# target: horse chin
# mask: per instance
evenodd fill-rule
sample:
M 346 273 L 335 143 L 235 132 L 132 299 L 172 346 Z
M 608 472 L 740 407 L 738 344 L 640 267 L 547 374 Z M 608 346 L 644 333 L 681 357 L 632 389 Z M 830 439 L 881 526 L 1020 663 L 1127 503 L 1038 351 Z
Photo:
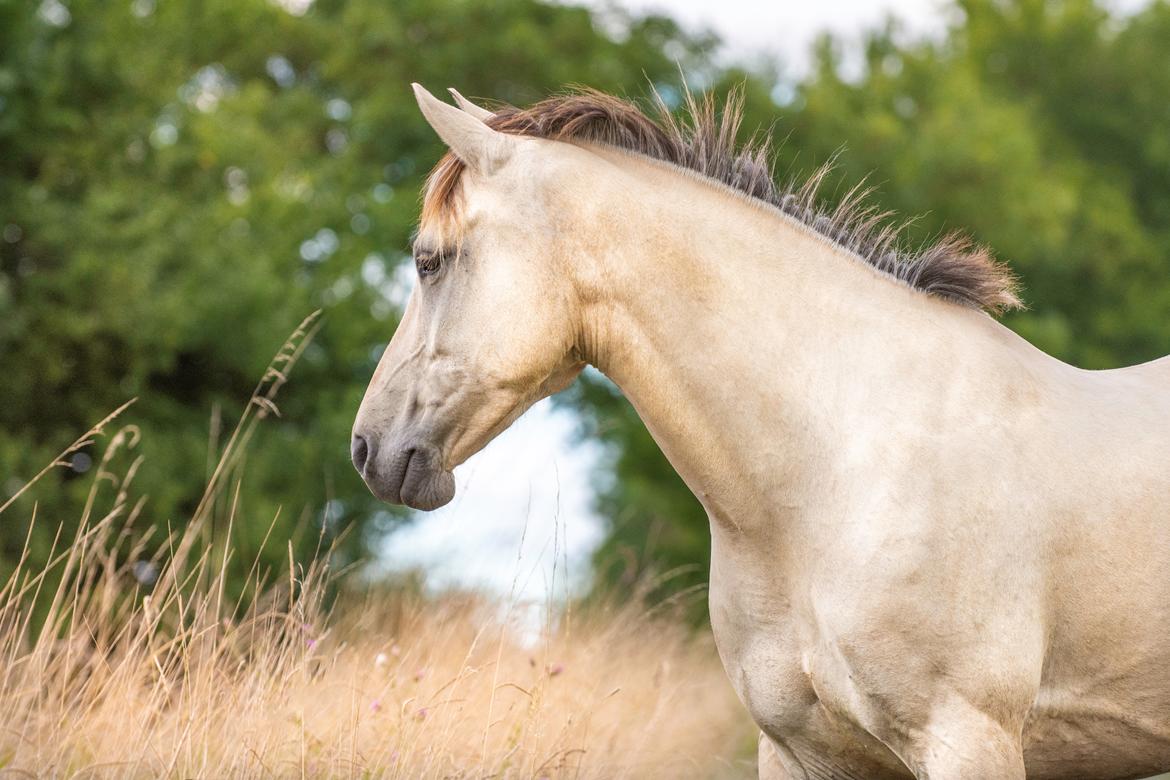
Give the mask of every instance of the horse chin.
M 452 472 L 442 469 L 440 453 L 437 448 L 423 444 L 398 449 L 386 464 L 373 464 L 362 474 L 369 488 L 381 500 L 391 504 L 401 504 L 417 510 L 430 511 L 449 503 L 455 495 L 455 482 Z
M 439 508 L 449 503 L 455 495 L 455 480 L 451 472 L 442 469 L 429 472 L 417 479 L 413 479 L 403 484 L 400 496 L 402 504 L 414 509 L 424 511 L 431 511 Z

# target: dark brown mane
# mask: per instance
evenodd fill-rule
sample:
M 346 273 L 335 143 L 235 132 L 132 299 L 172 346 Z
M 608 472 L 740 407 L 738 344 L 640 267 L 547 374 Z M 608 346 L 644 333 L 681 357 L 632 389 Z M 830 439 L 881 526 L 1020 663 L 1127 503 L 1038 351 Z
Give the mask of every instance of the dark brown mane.
M 720 111 L 709 94 L 698 99 L 686 94 L 686 110 L 680 118 L 658 100 L 652 117 L 626 100 L 589 89 L 545 99 L 526 109 L 503 107 L 487 123 L 501 132 L 586 144 L 604 144 L 677 165 L 716 180 L 748 196 L 768 203 L 877 269 L 917 290 L 995 314 L 1020 305 L 1014 276 L 982 247 L 955 233 L 918 250 L 908 250 L 898 243 L 902 228 L 889 224 L 890 214 L 864 202 L 867 190 L 856 187 L 834 209 L 823 209 L 816 193 L 829 168 L 825 166 L 803 183 L 779 185 L 772 176 L 768 138 L 754 138 L 742 147 L 735 144 L 742 117 L 742 96 L 734 91 Z M 423 220 L 431 219 L 452 208 L 464 165 L 448 153 L 430 174 L 424 200 Z

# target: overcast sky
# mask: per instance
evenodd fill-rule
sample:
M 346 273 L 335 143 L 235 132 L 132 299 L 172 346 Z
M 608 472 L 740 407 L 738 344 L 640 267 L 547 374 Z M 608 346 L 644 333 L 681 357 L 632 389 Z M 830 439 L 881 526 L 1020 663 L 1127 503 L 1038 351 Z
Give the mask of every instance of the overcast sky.
M 827 30 L 849 37 L 859 36 L 861 32 L 881 25 L 892 14 L 909 34 L 931 35 L 943 32 L 948 24 L 947 12 L 954 4 L 945 0 L 822 0 L 818 1 L 770 0 L 619 0 L 612 4 L 638 12 L 659 12 L 673 17 L 689 29 L 712 29 L 724 40 L 723 56 L 735 59 L 763 54 L 777 56 L 798 70 L 807 63 L 809 46 L 819 33 Z M 1108 8 L 1123 12 L 1131 12 L 1148 4 L 1149 0 L 1101 0 Z M 611 4 L 612 0 L 578 0 L 575 4 L 601 8 Z
M 779 0 L 622 0 L 615 4 L 640 13 L 657 12 L 672 16 L 690 30 L 714 30 L 724 42 L 722 57 L 733 61 L 754 58 L 761 54 L 778 58 L 799 72 L 808 61 L 809 46 L 819 33 L 827 30 L 846 35 L 859 35 L 863 30 L 879 26 L 891 12 L 898 17 L 909 32 L 920 34 L 936 33 L 946 28 L 946 18 L 942 11 L 950 4 L 936 0 L 822 0 L 818 2 Z M 605 7 L 610 0 L 587 0 L 578 4 L 594 7 Z
M 384 542 L 382 565 L 392 568 L 423 568 L 434 586 L 460 585 L 540 600 L 551 588 L 562 594 L 566 583 L 578 586 L 587 582 L 589 555 L 604 534 L 601 522 L 590 510 L 594 467 L 601 453 L 597 444 L 576 441 L 574 416 L 564 411 L 554 411 L 547 400 L 533 409 L 489 447 L 456 471 L 458 491 L 452 505 L 422 517 Z M 913 35 L 935 35 L 945 29 L 947 21 L 941 10 L 948 5 L 937 0 L 823 0 L 819 2 L 776 0 L 621 0 L 615 4 L 640 12 L 657 11 L 671 15 L 690 28 L 712 28 L 724 39 L 723 60 L 750 60 L 762 54 L 778 58 L 797 73 L 808 63 L 807 49 L 819 33 L 828 30 L 854 38 L 892 13 L 902 20 L 905 31 Z M 1121 11 L 1134 11 L 1148 0 L 1109 0 L 1108 5 Z M 600 8 L 606 0 L 584 0 L 582 4 Z

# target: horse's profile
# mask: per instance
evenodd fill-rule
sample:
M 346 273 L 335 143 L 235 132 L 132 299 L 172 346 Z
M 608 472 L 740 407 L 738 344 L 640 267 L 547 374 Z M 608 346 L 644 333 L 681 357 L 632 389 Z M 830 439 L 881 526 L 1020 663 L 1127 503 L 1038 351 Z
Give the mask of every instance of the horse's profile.
M 699 100 L 686 119 L 647 115 L 629 103 L 597 93 L 577 93 L 491 114 L 457 97 L 459 109 L 415 86 L 422 113 L 451 150 L 429 178 L 414 256 L 420 278 L 359 408 L 352 457 L 373 493 L 385 500 L 431 510 L 453 498 L 452 471 L 541 398 L 563 388 L 591 363 L 619 385 L 711 518 L 710 617 L 723 665 L 760 730 L 760 773 L 770 778 L 1132 778 L 1170 769 L 1170 358 L 1111 372 L 1080 370 L 1042 353 L 987 315 L 1017 303 L 1010 276 L 982 250 L 952 238 L 916 253 L 902 250 L 877 214 L 851 199 L 833 211 L 818 211 L 813 186 L 785 190 L 774 183 L 763 151 L 735 149 L 738 113 Z

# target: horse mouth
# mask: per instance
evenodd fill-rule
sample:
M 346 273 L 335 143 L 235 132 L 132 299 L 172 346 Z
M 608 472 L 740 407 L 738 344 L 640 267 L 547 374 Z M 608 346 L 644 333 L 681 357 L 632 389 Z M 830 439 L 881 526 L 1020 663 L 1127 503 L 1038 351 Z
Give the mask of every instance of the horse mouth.
M 396 450 L 391 457 L 381 460 L 372 456 L 361 474 L 372 494 L 386 503 L 404 505 L 417 510 L 430 511 L 445 505 L 453 499 L 455 492 L 455 484 L 453 474 L 442 467 L 441 454 L 436 447 L 424 444 L 416 444 Z

